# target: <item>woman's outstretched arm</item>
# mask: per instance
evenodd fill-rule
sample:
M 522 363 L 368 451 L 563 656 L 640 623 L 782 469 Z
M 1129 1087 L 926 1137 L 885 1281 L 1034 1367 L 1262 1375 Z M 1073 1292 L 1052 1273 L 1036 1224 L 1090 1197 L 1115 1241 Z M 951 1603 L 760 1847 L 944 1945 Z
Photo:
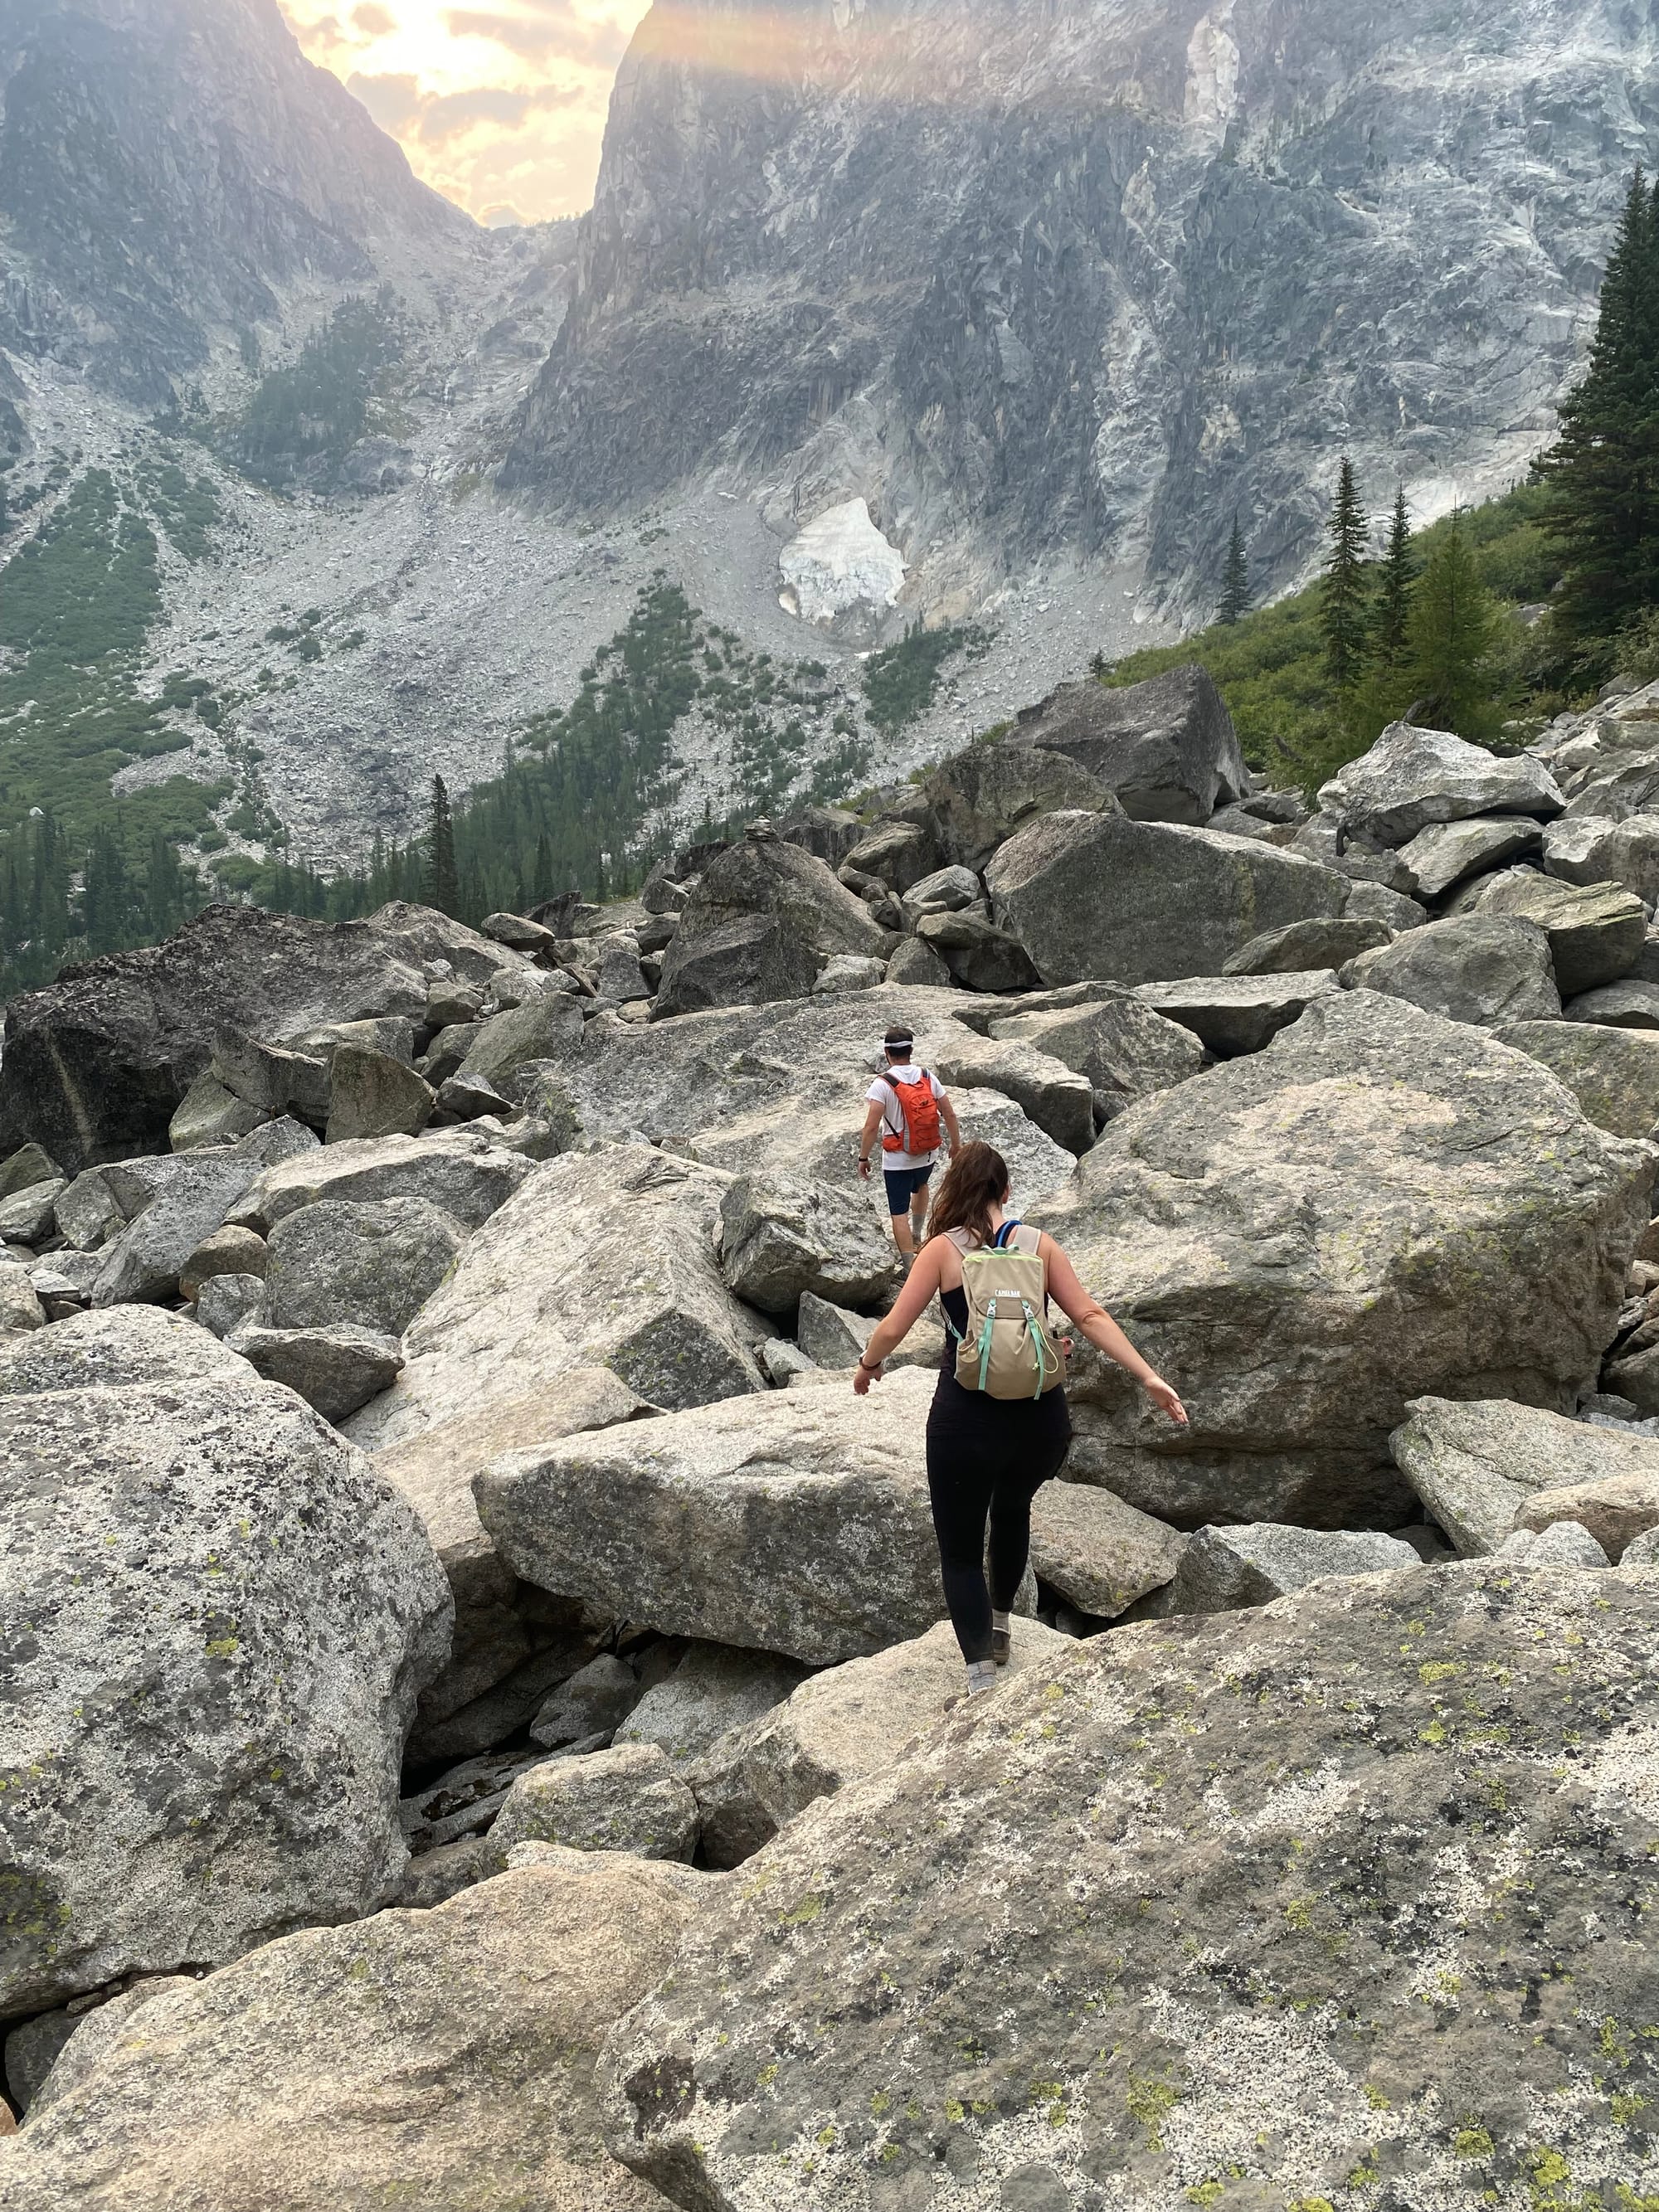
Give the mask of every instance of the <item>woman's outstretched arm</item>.
M 1049 1294 L 1087 1340 L 1128 1373 L 1156 1406 L 1184 1426 L 1188 1418 L 1177 1394 L 1146 1362 L 1103 1309 L 1083 1286 L 1064 1249 L 1045 1232 L 1043 1247 L 1048 1265 Z
M 914 1261 L 909 1276 L 891 1311 L 872 1333 L 854 1376 L 854 1390 L 860 1396 L 866 1395 L 872 1382 L 881 1379 L 878 1370 L 882 1361 L 902 1343 L 939 1289 L 941 1262 L 946 1240 L 939 1237 L 924 1245 Z

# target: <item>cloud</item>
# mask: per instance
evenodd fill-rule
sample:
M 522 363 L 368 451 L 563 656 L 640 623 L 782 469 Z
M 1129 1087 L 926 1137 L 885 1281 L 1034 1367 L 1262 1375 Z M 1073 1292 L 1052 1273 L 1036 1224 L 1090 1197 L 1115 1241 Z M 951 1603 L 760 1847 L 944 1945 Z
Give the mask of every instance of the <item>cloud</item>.
M 341 78 L 380 126 L 402 144 L 418 175 L 482 219 L 538 221 L 573 214 L 591 204 L 615 68 L 651 0 L 278 0 L 307 53 Z
M 628 47 L 629 35 L 619 24 L 610 21 L 595 21 L 579 15 L 568 0 L 531 0 L 536 10 L 534 17 L 477 10 L 454 10 L 444 15 L 444 27 L 455 38 L 476 37 L 490 40 L 526 59 L 540 62 L 562 59 L 613 71 Z
M 490 126 L 495 135 L 521 131 L 532 116 L 556 112 L 579 104 L 584 97 L 578 88 L 548 84 L 528 91 L 489 86 L 445 94 L 422 93 L 415 76 L 399 74 L 370 76 L 357 71 L 346 80 L 347 88 L 381 127 L 406 143 L 412 138 L 428 147 L 442 147 L 482 126 Z

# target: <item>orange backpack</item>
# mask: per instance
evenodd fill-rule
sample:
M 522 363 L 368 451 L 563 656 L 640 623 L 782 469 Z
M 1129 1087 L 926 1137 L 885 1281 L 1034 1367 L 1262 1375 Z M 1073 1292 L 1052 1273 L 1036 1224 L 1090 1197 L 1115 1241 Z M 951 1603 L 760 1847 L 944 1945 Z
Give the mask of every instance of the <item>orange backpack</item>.
M 898 1102 L 903 1122 L 903 1134 L 884 1131 L 883 1148 L 889 1152 L 904 1152 L 915 1158 L 936 1152 L 940 1145 L 941 1127 L 938 1103 L 933 1093 L 931 1079 L 924 1069 L 918 1081 L 901 1082 L 890 1072 L 882 1078 Z

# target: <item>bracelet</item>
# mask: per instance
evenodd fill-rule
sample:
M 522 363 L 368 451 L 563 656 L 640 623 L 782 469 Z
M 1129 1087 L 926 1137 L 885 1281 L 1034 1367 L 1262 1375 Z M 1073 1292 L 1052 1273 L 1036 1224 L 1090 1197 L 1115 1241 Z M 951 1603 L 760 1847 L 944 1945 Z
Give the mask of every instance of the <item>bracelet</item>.
M 878 1360 L 873 1367 L 867 1365 L 862 1355 L 858 1363 L 860 1370 L 868 1375 L 874 1375 L 879 1371 L 884 1362 Z

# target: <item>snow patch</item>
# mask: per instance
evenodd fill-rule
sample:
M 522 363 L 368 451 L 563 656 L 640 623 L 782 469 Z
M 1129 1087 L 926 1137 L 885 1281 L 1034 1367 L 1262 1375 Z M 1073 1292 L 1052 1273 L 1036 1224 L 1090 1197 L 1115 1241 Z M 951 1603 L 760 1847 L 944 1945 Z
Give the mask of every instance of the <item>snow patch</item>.
M 793 595 L 795 610 L 805 622 L 825 624 L 859 608 L 888 609 L 898 599 L 907 569 L 902 556 L 873 523 L 865 499 L 858 497 L 824 511 L 805 525 L 780 554 L 779 563 L 787 594 Z M 789 597 L 780 595 L 787 607 Z
M 1188 72 L 1183 118 L 1188 126 L 1224 136 L 1237 109 L 1240 50 L 1231 28 L 1235 0 L 1218 0 L 1218 4 L 1200 20 L 1192 33 L 1188 49 Z

